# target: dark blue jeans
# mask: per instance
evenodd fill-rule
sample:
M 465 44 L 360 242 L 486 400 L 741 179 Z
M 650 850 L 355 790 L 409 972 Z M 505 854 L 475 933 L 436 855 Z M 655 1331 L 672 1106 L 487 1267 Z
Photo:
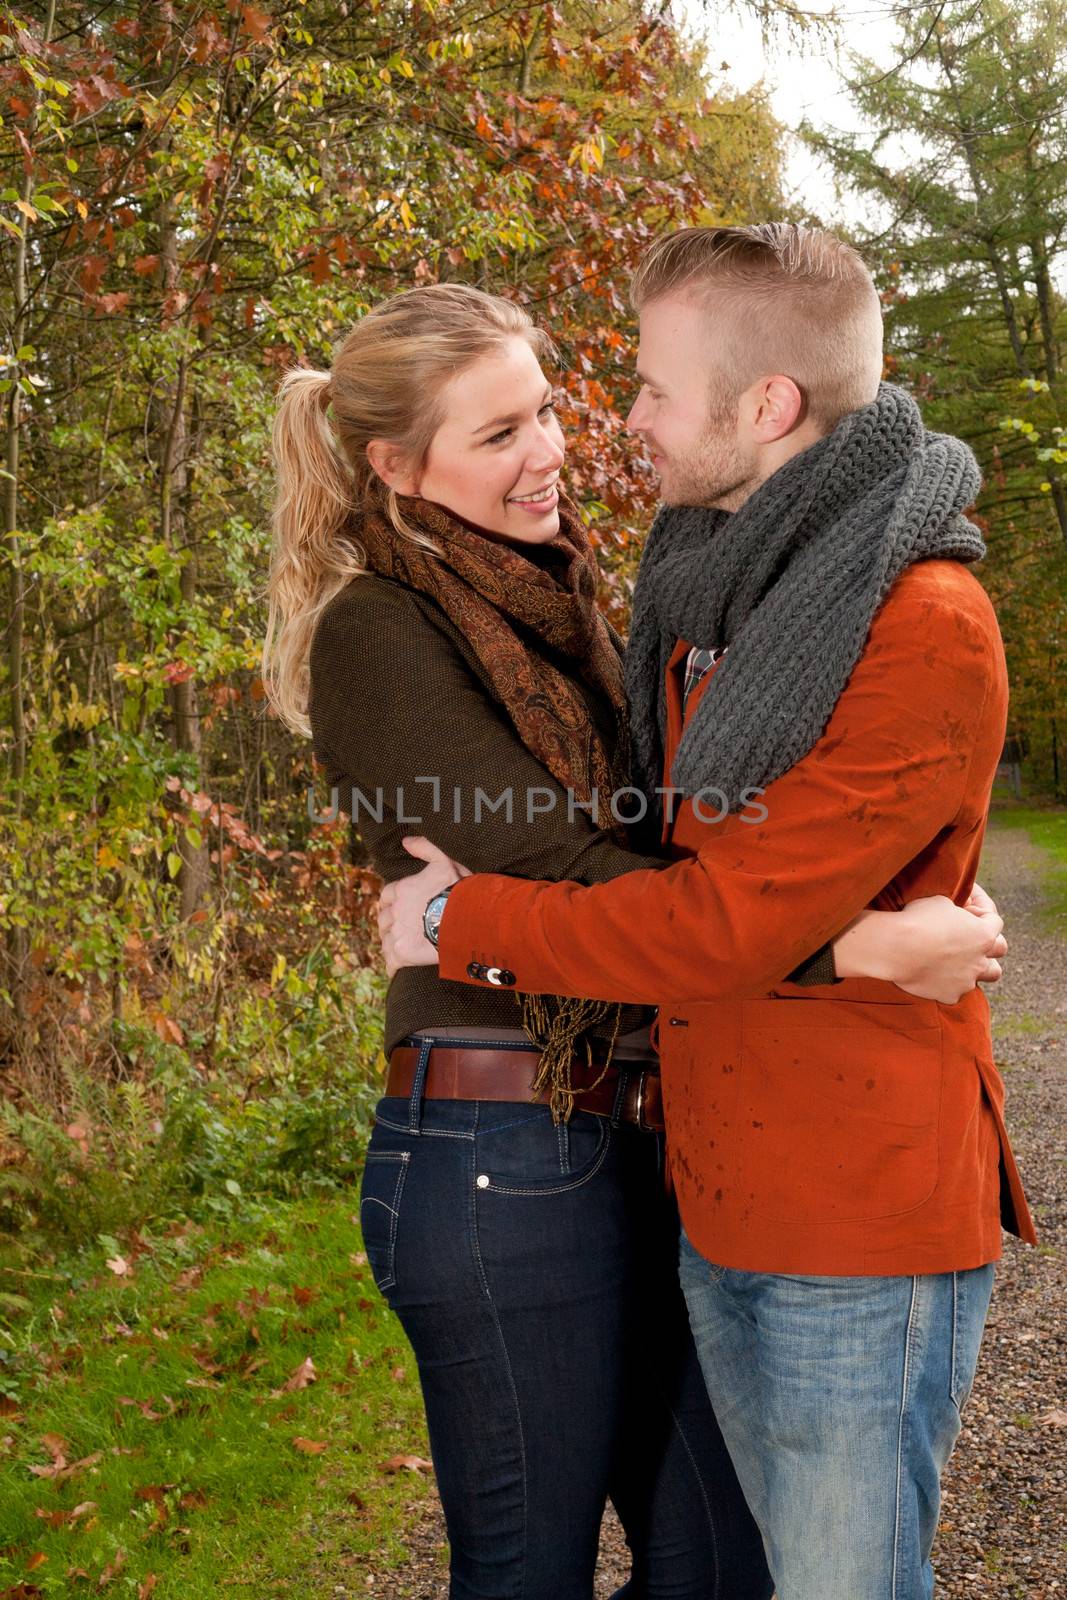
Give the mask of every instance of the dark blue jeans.
M 421 1099 L 419 1077 L 410 1099 L 382 1098 L 366 1161 L 361 1210 L 365 1247 L 377 1284 L 404 1327 L 418 1361 L 434 1463 L 451 1546 L 451 1600 L 591 1600 L 602 1512 L 609 1496 L 620 1515 L 632 1556 L 632 1576 L 615 1600 L 767 1600 L 772 1591 L 760 1536 L 743 1498 L 701 1377 L 677 1274 L 678 1222 L 662 1186 L 662 1137 L 583 1111 L 557 1129 L 543 1105 Z

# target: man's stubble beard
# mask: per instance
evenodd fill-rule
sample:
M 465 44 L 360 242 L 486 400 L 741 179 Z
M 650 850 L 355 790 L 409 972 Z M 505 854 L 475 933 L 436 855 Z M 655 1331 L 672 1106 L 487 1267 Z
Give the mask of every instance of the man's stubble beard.
M 758 484 L 754 462 L 748 460 L 736 444 L 736 401 L 724 400 L 709 413 L 701 440 L 693 454 L 681 460 L 672 457 L 666 474 L 662 475 L 660 498 L 664 504 L 677 506 L 720 507 L 731 510 L 743 503 Z

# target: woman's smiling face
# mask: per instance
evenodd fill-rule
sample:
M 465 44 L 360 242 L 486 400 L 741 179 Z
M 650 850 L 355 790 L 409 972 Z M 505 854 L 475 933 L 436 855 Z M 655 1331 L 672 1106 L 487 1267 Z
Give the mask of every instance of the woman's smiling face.
M 445 385 L 441 398 L 444 418 L 433 437 L 421 469 L 409 481 L 412 486 L 394 485 L 401 493 L 416 493 L 483 529 L 518 542 L 543 543 L 555 536 L 559 528 L 557 482 L 564 458 L 563 434 L 552 405 L 552 389 L 526 339 L 516 335 L 498 352 L 478 358 Z

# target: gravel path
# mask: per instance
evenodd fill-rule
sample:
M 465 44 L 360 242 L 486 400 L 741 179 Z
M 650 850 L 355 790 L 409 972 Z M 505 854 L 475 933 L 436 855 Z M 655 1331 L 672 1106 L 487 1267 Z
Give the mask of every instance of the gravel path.
M 961 1435 L 945 1478 L 941 1525 L 934 1556 L 939 1600 L 965 1596 L 968 1600 L 1067 1599 L 1067 1297 L 1067 1205 L 1064 1198 L 1063 1164 L 1067 1140 L 1067 929 L 1049 931 L 1041 919 L 1040 857 L 1023 832 L 993 827 L 987 839 L 981 881 L 994 896 L 1006 921 L 1010 950 L 1004 978 L 992 996 L 998 1062 L 1007 1083 L 1009 1124 L 1042 1241 L 1037 1251 L 1006 1237 L 978 1372 Z M 393 1600 L 447 1600 L 446 1549 L 439 1508 L 419 1501 L 411 1506 L 410 1560 L 398 1572 L 364 1571 L 363 1590 Z M 620 1527 L 611 1514 L 604 1524 L 595 1600 L 606 1600 L 625 1579 L 628 1564 Z

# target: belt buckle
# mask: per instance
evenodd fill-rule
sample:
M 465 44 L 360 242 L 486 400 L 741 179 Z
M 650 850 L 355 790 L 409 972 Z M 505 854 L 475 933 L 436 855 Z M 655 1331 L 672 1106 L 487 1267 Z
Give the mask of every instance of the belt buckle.
M 643 1113 L 647 1072 L 643 1071 L 638 1076 L 636 1107 L 636 1126 L 643 1131 L 654 1131 L 644 1122 Z

